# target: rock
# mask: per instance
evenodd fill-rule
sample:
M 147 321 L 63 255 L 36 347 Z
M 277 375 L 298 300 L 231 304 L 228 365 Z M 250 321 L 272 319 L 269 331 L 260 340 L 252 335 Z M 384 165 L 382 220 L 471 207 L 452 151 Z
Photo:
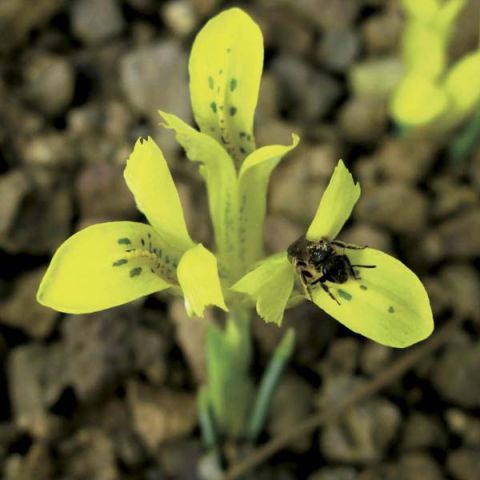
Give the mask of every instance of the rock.
M 0 246 L 13 253 L 18 252 L 25 252 L 35 254 L 43 254 L 54 251 L 69 235 L 72 210 L 70 192 L 65 188 L 59 187 L 52 190 L 48 188 L 38 188 L 28 194 L 20 205 L 9 233 L 5 238 L 0 237 Z
M 473 186 L 463 184 L 459 182 L 453 181 L 450 175 L 446 175 L 443 177 L 437 177 L 432 183 L 435 196 L 433 206 L 433 213 L 436 218 L 444 218 L 462 213 L 465 210 L 474 208 L 478 201 L 478 193 Z
M 197 27 L 198 21 L 195 10 L 191 1 L 187 0 L 171 0 L 162 7 L 162 17 L 169 28 L 177 35 L 183 37 L 190 35 Z
M 37 338 L 44 338 L 50 333 L 59 314 L 51 309 L 40 305 L 36 300 L 35 295 L 41 280 L 45 272 L 44 268 L 25 274 L 17 279 L 13 295 L 5 301 L 0 303 L 0 323 L 6 324 L 20 329 L 27 334 Z
M 454 310 L 459 316 L 480 320 L 480 298 L 478 294 L 480 290 L 480 278 L 477 270 L 469 264 L 455 263 L 446 265 L 439 273 L 439 279 L 443 287 L 444 295 L 444 299 Z
M 99 163 L 88 166 L 77 176 L 75 186 L 77 198 L 81 216 L 109 220 L 107 221 L 135 218 L 137 211 L 132 193 L 128 189 L 123 176 L 123 167 L 119 165 L 113 165 L 105 163 Z
M 375 97 L 382 100 L 388 101 L 404 74 L 403 66 L 399 58 L 395 57 L 385 57 L 366 60 L 353 65 L 349 72 L 349 81 L 350 87 L 355 97 Z
M 426 196 L 417 189 L 401 183 L 384 183 L 364 190 L 364 192 L 357 205 L 354 214 L 359 220 L 370 222 L 379 226 L 389 228 L 393 233 L 406 234 L 417 234 L 426 227 L 428 203 Z
M 356 470 L 350 467 L 324 467 L 314 473 L 308 477 L 308 480 L 358 480 L 358 475 Z
M 18 454 L 14 454 L 6 459 L 4 471 L 5 476 L 3 480 L 52 480 L 54 471 L 48 447 L 44 443 L 37 442 L 32 445 L 25 456 Z
M 445 419 L 449 428 L 452 433 L 461 437 L 465 446 L 472 447 L 480 447 L 480 419 L 472 415 L 467 414 L 460 409 L 450 408 L 445 412 Z
M 75 73 L 71 64 L 68 59 L 59 55 L 51 54 L 39 54 L 27 59 L 23 73 L 25 85 L 24 86 L 24 92 L 26 99 L 33 104 L 43 112 L 49 115 L 57 115 L 63 112 L 71 103 L 73 96 L 75 84 Z
M 88 478 L 90 480 L 117 480 L 120 476 L 117 468 L 113 445 L 111 441 L 105 433 L 97 428 L 93 427 L 83 427 L 59 447 L 62 454 L 65 471 L 65 478 L 73 480 L 84 480 Z
M 388 122 L 387 113 L 387 106 L 383 100 L 373 97 L 354 97 L 345 102 L 340 110 L 338 120 L 340 129 L 347 140 L 351 142 L 366 145 L 375 143 L 384 135 Z
M 422 257 L 431 262 L 435 262 L 447 258 L 454 258 L 458 260 L 469 259 L 479 256 L 480 252 L 480 211 L 478 207 L 469 209 L 454 217 L 446 220 L 429 231 L 427 235 L 423 238 L 419 247 Z
M 265 222 L 265 242 L 267 251 L 276 252 L 287 249 L 290 244 L 300 237 L 303 231 L 290 221 L 284 217 L 279 215 L 268 215 Z
M 461 448 L 448 454 L 447 467 L 448 470 L 456 480 L 477 480 L 480 476 L 480 448 L 474 449 Z
M 444 398 L 456 405 L 467 408 L 478 408 L 480 405 L 480 385 L 477 380 L 478 376 L 478 366 L 480 363 L 480 343 L 466 342 L 458 344 L 450 344 L 435 365 L 435 369 L 432 378 L 432 382 L 435 387 Z
M 338 82 L 328 75 L 324 73 L 318 72 L 306 63 L 294 56 L 282 54 L 275 58 L 271 68 L 273 72 L 277 77 L 279 88 L 279 104 L 281 109 L 290 112 L 293 118 L 297 118 L 303 121 L 314 120 L 324 117 L 331 109 L 340 96 L 341 90 Z
M 159 461 L 162 466 L 162 471 L 164 476 L 158 478 L 162 480 L 171 478 L 199 480 L 203 480 L 203 477 L 199 476 L 199 464 L 200 458 L 204 450 L 198 441 L 187 439 L 180 439 L 161 446 L 158 450 Z M 205 480 L 221 480 L 214 478 L 206 477 Z
M 312 387 L 306 382 L 296 375 L 285 375 L 278 386 L 276 391 L 273 396 L 269 414 L 267 429 L 271 437 L 283 434 L 289 431 L 300 422 L 305 419 L 312 409 L 313 393 Z M 301 439 L 297 439 L 290 447 L 296 452 L 305 452 L 310 447 L 311 437 L 307 436 Z M 291 402 L 294 397 L 296 402 Z
M 339 338 L 331 344 L 326 355 L 319 364 L 318 369 L 323 376 L 333 376 L 353 373 L 356 369 L 358 365 L 358 361 L 360 350 L 360 342 L 354 338 Z
M 72 148 L 70 141 L 63 133 L 51 132 L 47 132 L 24 139 L 21 144 L 21 148 L 24 160 L 24 162 L 30 166 L 37 167 L 52 167 L 65 169 L 73 164 L 76 159 L 76 153 Z
M 408 418 L 405 424 L 401 444 L 403 450 L 418 450 L 432 448 L 445 448 L 447 442 L 447 438 L 446 434 L 437 418 L 420 412 L 413 412 Z
M 31 2 L 28 0 L 11 0 L 0 5 L 0 52 L 7 52 L 11 50 L 23 41 L 27 39 L 28 34 L 34 29 L 39 27 L 55 14 L 58 9 L 62 7 L 63 3 L 62 0 L 38 0 L 35 4 L 35 8 L 31 8 Z
M 277 103 L 278 93 L 278 87 L 276 77 L 268 71 L 263 73 L 260 88 L 257 107 L 255 113 L 255 127 L 274 121 L 278 114 L 278 107 Z
M 360 357 L 360 364 L 363 371 L 369 375 L 374 375 L 380 372 L 390 363 L 393 351 L 392 348 L 381 345 L 374 342 L 366 342 L 363 347 Z
M 85 43 L 92 44 L 98 43 L 116 36 L 123 30 L 125 24 L 118 0 L 104 0 L 101 2 L 94 0 L 75 0 L 71 6 L 71 23 L 74 34 Z
M 150 452 L 155 453 L 160 445 L 165 442 L 190 433 L 196 424 L 196 403 L 192 395 L 186 393 L 167 390 L 155 390 L 148 386 L 133 381 L 128 384 L 128 402 L 132 413 L 134 428 Z
M 372 55 L 387 54 L 393 51 L 397 48 L 401 35 L 403 26 L 402 11 L 398 8 L 390 8 L 386 11 L 369 17 L 362 23 L 361 29 L 364 42 L 367 52 Z
M 21 206 L 23 200 L 31 188 L 30 183 L 25 174 L 22 170 L 16 169 L 4 174 L 0 176 L 0 198 L 3 200 L 0 203 L 0 244 L 2 241 L 2 237 L 8 236 L 11 229 L 14 223 L 17 213 Z
M 352 30 L 332 30 L 326 32 L 322 37 L 319 43 L 317 51 L 317 57 L 323 66 L 335 72 L 341 73 L 347 71 L 360 51 L 360 42 L 356 33 Z
M 401 181 L 405 183 L 415 183 L 424 178 L 435 160 L 438 153 L 438 147 L 433 143 L 427 139 L 406 137 L 400 138 L 387 136 L 381 143 L 380 147 L 375 154 L 375 158 L 379 165 L 381 173 L 386 177 L 392 180 Z
M 198 384 L 206 383 L 207 377 L 205 351 L 205 335 L 208 323 L 214 321 L 209 310 L 206 311 L 206 317 L 202 319 L 198 318 L 190 318 L 186 312 L 183 300 L 174 300 L 170 305 L 170 317 L 175 325 L 175 333 L 177 344 L 179 345 Z
M 341 232 L 341 239 L 346 242 L 362 246 L 367 246 L 387 252 L 392 252 L 393 250 L 392 241 L 389 235 L 383 230 L 368 224 L 369 223 L 356 223 L 355 225 Z

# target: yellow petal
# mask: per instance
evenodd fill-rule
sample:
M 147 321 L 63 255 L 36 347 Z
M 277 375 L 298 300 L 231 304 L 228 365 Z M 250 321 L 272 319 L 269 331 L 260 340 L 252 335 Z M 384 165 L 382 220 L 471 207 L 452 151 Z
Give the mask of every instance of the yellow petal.
M 90 313 L 123 304 L 143 296 L 166 289 L 175 281 L 175 267 L 179 259 L 176 253 L 167 251 L 161 243 L 161 239 L 149 225 L 132 222 L 110 222 L 95 225 L 85 228 L 65 241 L 56 252 L 38 290 L 37 299 L 41 304 L 65 313 Z
M 406 347 L 427 338 L 433 330 L 433 317 L 428 297 L 424 287 L 416 275 L 402 263 L 393 257 L 374 249 L 367 248 L 362 250 L 345 250 L 353 265 L 376 265 L 374 269 L 354 268 L 362 276 L 360 280 L 351 279 L 343 284 L 326 283 L 332 294 L 339 300 L 340 306 L 324 292 L 320 286 L 315 287 L 312 293 L 314 302 L 333 317 L 350 329 L 382 344 L 393 347 Z
M 239 200 L 240 210 L 239 229 L 241 246 L 240 259 L 247 268 L 263 256 L 263 226 L 266 209 L 268 183 L 272 172 L 285 155 L 298 145 L 300 138 L 296 135 L 292 135 L 292 144 L 286 146 L 278 145 L 262 147 L 248 156 L 243 163 L 239 176 Z
M 353 178 L 341 159 L 337 165 L 326 189 L 322 197 L 314 218 L 307 232 L 306 236 L 308 240 L 316 241 L 322 238 L 333 239 L 337 236 L 344 224 L 350 216 L 354 206 L 358 200 L 360 195 L 360 185 L 354 182 Z
M 285 253 L 272 256 L 261 263 L 253 270 L 249 272 L 239 280 L 236 284 L 232 286 L 232 290 L 246 294 L 256 301 L 256 308 L 258 315 L 266 321 L 281 325 L 285 308 L 292 291 L 294 282 L 294 273 L 291 265 Z
M 138 139 L 133 151 L 128 160 L 124 173 L 125 180 L 134 197 L 138 207 L 145 215 L 149 222 L 162 238 L 163 243 L 172 247 L 185 250 L 194 245 L 187 230 L 185 219 L 179 196 L 167 164 L 162 152 L 151 137 L 147 139 Z
M 228 310 L 225 304 L 218 274 L 216 257 L 200 244 L 185 252 L 181 259 L 177 270 L 178 280 L 185 297 L 185 302 L 188 314 L 202 317 L 206 306 L 211 305 L 215 305 L 226 311 Z
M 399 124 L 407 126 L 418 126 L 425 125 L 437 119 L 446 112 L 448 105 L 448 99 L 444 91 L 433 82 L 417 74 L 410 74 L 403 79 L 396 91 L 392 100 L 391 107 L 392 115 Z
M 189 66 L 190 78 L 190 90 L 193 110 L 196 121 L 202 132 L 210 135 L 223 145 L 234 160 L 238 163 L 249 153 L 255 149 L 253 133 L 253 122 L 263 64 L 263 39 L 259 27 L 248 15 L 238 8 L 232 8 L 221 13 L 209 21 L 200 32 L 194 42 L 191 53 Z
M 235 167 L 231 158 L 225 150 L 213 138 L 194 129 L 174 115 L 160 112 L 161 117 L 166 121 L 165 127 L 175 130 L 177 140 L 185 150 L 189 159 L 202 165 L 202 173 L 207 184 L 209 208 L 215 234 L 216 245 L 221 263 L 229 272 L 225 272 L 227 276 L 234 275 L 238 270 L 238 256 L 237 239 L 238 235 L 237 196 L 237 177 Z

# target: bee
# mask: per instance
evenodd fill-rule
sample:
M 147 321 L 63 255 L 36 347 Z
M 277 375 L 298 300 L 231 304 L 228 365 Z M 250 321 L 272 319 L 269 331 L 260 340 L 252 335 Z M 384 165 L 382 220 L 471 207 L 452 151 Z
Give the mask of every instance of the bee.
M 375 265 L 352 265 L 347 255 L 344 253 L 345 249 L 359 250 L 367 247 L 348 244 L 337 240 L 330 241 L 326 239 L 322 239 L 318 241 L 308 241 L 305 236 L 302 236 L 289 246 L 287 250 L 288 258 L 293 265 L 300 278 L 301 284 L 312 301 L 312 287 L 318 285 L 340 306 L 340 303 L 330 290 L 327 283 L 342 284 L 351 278 L 359 281 L 360 277 L 354 268 L 375 268 Z M 343 253 L 339 253 L 339 248 L 343 249 Z

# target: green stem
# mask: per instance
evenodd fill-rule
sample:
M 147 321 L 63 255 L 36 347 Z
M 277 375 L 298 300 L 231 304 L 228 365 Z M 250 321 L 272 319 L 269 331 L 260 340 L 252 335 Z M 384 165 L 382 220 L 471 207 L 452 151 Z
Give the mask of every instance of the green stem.
M 293 329 L 289 329 L 284 336 L 276 349 L 263 376 L 257 395 L 248 427 L 247 435 L 250 441 L 256 441 L 264 426 L 272 399 L 275 391 L 287 362 L 292 354 L 294 348 L 295 334 Z
M 198 392 L 197 403 L 200 427 L 204 443 L 207 448 L 212 449 L 216 448 L 218 445 L 218 438 L 213 414 L 206 387 L 202 386 Z
M 469 121 L 460 133 L 454 138 L 449 147 L 448 154 L 449 163 L 454 167 L 460 167 L 465 159 L 470 155 L 472 151 L 480 140 L 480 108 Z

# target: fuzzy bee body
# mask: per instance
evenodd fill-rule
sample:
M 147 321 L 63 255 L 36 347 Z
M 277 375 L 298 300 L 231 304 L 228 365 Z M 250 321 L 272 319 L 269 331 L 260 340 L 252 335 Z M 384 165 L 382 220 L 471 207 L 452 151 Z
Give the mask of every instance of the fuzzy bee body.
M 310 299 L 312 299 L 311 288 L 318 284 L 338 305 L 340 303 L 330 290 L 326 282 L 337 284 L 342 284 L 346 282 L 351 278 L 358 280 L 360 277 L 353 267 L 370 268 L 376 268 L 372 265 L 352 265 L 347 255 L 343 253 L 339 253 L 338 249 L 361 249 L 365 248 L 344 243 L 340 241 L 331 241 L 324 239 L 317 241 L 309 241 L 303 235 L 288 247 L 287 252 L 289 260 L 293 264 L 303 286 Z

